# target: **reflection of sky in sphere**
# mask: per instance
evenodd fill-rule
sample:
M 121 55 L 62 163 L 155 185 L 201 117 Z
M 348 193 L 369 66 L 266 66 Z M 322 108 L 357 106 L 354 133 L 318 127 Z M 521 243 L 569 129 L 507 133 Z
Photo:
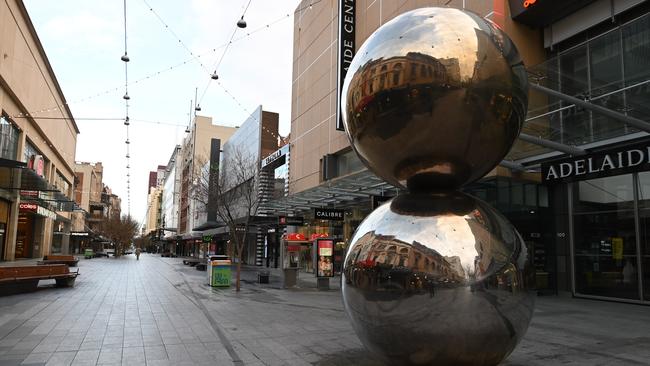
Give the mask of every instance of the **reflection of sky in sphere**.
M 475 247 L 475 237 L 468 223 L 472 218 L 466 215 L 458 216 L 451 214 L 432 217 L 421 217 L 398 214 L 390 210 L 390 201 L 376 209 L 363 223 L 358 229 L 352 242 L 356 242 L 358 235 L 363 235 L 369 231 L 374 230 L 376 235 L 390 235 L 401 241 L 408 243 L 417 242 L 430 249 L 434 250 L 443 256 L 450 257 L 457 256 L 463 265 L 473 264 L 478 253 Z

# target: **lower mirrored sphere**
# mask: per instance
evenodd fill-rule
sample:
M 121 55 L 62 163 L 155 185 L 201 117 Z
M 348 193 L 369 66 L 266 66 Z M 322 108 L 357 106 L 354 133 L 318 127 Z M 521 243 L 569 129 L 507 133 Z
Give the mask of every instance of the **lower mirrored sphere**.
M 527 330 L 534 308 L 534 279 L 525 244 L 513 226 L 493 208 L 479 199 L 457 192 L 400 195 L 373 211 L 358 228 L 350 244 L 344 263 L 342 283 L 343 300 L 346 311 L 358 336 L 368 349 L 393 364 L 436 365 L 496 365 L 510 354 Z

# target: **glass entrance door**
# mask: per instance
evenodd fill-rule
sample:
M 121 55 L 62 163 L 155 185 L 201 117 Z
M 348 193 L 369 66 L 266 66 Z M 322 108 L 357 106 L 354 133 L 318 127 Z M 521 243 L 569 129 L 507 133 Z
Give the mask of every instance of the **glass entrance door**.
M 574 277 L 576 294 L 639 300 L 637 241 L 633 176 L 629 174 L 625 175 L 588 180 L 579 182 L 574 185 L 573 225 L 574 239 Z

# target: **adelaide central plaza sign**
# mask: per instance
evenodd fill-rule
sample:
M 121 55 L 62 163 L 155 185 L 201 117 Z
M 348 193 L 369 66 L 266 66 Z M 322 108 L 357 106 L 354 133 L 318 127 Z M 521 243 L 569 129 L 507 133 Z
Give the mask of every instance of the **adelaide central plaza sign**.
M 545 183 L 555 183 L 576 181 L 630 173 L 638 171 L 650 170 L 650 142 L 644 142 L 602 152 L 594 153 L 550 162 L 542 164 L 542 177 Z

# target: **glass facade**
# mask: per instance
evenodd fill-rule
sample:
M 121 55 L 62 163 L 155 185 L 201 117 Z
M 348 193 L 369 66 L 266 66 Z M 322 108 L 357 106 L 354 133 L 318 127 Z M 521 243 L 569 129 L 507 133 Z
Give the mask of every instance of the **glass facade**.
M 528 68 L 529 75 L 532 80 L 565 94 L 583 99 L 611 110 L 648 121 L 650 116 L 650 69 L 647 65 L 650 58 L 650 13 L 594 36 L 592 30 L 580 35 L 584 41 L 569 48 L 557 46 L 548 60 L 540 64 Z M 569 103 L 546 95 L 531 89 L 527 122 L 523 129 L 524 132 L 560 143 L 578 146 L 607 140 L 638 132 L 638 130 L 621 122 L 591 111 L 573 106 Z M 546 148 L 518 141 L 508 156 L 509 159 L 516 160 L 535 156 L 551 151 Z
M 0 117 L 0 158 L 15 160 L 16 158 L 19 131 L 13 124 L 5 114 Z
M 650 212 L 647 212 L 650 204 L 650 172 L 637 173 L 593 179 L 572 183 L 572 200 L 574 279 L 576 294 L 635 300 L 650 300 L 648 277 L 650 273 L 650 261 L 647 256 L 650 245 L 649 225 Z

